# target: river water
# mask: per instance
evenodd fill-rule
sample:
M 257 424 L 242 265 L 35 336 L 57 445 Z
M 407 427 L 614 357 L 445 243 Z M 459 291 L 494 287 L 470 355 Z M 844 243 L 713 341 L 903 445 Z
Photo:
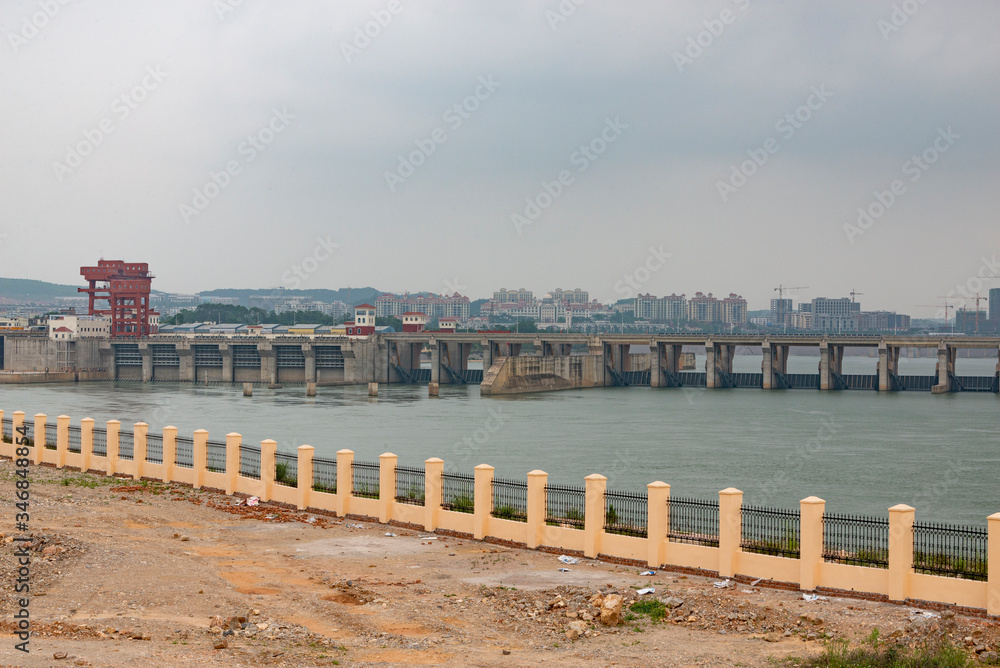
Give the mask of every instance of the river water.
M 925 392 L 708 390 L 701 389 L 599 388 L 481 399 L 478 386 L 441 386 L 439 398 L 428 398 L 426 386 L 381 385 L 378 398 L 368 398 L 366 386 L 320 387 L 316 398 L 305 398 L 302 385 L 270 390 L 255 386 L 253 398 L 243 398 L 241 385 L 109 382 L 18 386 L 0 384 L 0 409 L 50 415 L 69 414 L 76 425 L 81 417 L 149 422 L 154 432 L 169 424 L 186 434 L 204 427 L 215 440 L 234 430 L 243 434 L 246 443 L 273 437 L 284 452 L 306 443 L 315 446 L 317 456 L 332 456 L 340 448 L 351 448 L 359 460 L 376 461 L 380 452 L 395 451 L 401 464 L 418 465 L 429 457 L 442 457 L 450 469 L 469 472 L 480 462 L 496 466 L 496 475 L 521 479 L 529 469 L 545 469 L 553 483 L 580 484 L 590 472 L 607 475 L 609 488 L 639 491 L 655 479 L 672 484 L 671 495 L 706 498 L 729 486 L 745 491 L 744 503 L 791 507 L 810 494 L 826 499 L 828 511 L 884 516 L 889 506 L 904 502 L 917 508 L 917 519 L 984 525 L 986 516 L 1000 510 L 1000 398 L 990 393 L 934 395 Z M 994 375 L 995 359 L 959 359 L 958 375 Z M 933 359 L 900 359 L 901 375 L 932 375 Z M 875 373 L 874 358 L 845 358 L 844 373 Z M 790 373 L 816 373 L 817 357 L 791 357 Z M 760 371 L 760 356 L 737 356 L 734 371 Z

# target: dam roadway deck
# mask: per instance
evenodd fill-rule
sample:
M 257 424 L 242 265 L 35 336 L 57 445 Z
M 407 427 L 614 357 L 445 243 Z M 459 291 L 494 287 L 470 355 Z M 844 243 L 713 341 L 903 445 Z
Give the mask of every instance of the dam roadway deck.
M 955 376 L 955 362 L 962 348 L 1000 352 L 1000 337 L 839 334 L 734 334 L 666 333 L 656 335 L 422 331 L 357 337 L 276 335 L 271 337 L 158 335 L 139 340 L 97 339 L 54 341 L 45 336 L 4 333 L 1 382 L 44 382 L 46 378 L 65 380 L 69 374 L 78 379 L 252 383 L 301 383 L 323 385 L 382 383 L 481 384 L 483 395 L 587 387 L 625 386 L 793 389 L 908 391 L 952 392 L 957 391 L 1000 392 L 998 375 L 978 377 Z M 901 349 L 931 349 L 938 362 L 933 376 L 899 376 L 898 365 Z M 878 352 L 876 375 L 844 375 L 842 364 L 846 348 L 868 348 Z M 790 348 L 813 348 L 819 351 L 817 374 L 789 374 L 787 365 Z M 733 360 L 737 348 L 760 348 L 761 373 L 734 373 Z M 705 352 L 704 369 L 682 368 L 681 353 L 685 345 Z M 468 368 L 473 351 L 483 356 L 483 371 Z

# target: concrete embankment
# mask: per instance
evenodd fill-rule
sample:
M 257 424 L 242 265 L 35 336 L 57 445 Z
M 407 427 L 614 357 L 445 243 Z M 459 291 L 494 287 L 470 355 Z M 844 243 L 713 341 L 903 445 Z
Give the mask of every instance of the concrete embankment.
M 108 371 L 70 371 L 68 372 L 10 372 L 0 373 L 0 384 L 26 384 L 57 383 L 91 381 L 104 381 L 110 379 Z
M 548 391 L 605 386 L 604 355 L 572 355 L 570 356 L 532 356 L 504 357 L 497 360 L 485 374 L 481 386 L 481 395 L 493 395 Z

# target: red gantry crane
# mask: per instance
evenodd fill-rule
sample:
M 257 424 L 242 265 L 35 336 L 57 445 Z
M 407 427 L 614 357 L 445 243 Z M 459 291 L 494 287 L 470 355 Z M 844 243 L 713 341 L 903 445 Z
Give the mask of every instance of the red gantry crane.
M 87 293 L 89 297 L 88 311 L 90 315 L 111 316 L 111 337 L 127 337 L 140 338 L 149 336 L 151 332 L 149 319 L 151 311 L 149 303 L 152 276 L 149 272 L 147 263 L 127 263 L 121 260 L 101 260 L 97 266 L 81 267 L 81 274 L 89 283 L 89 288 L 78 288 L 79 292 Z

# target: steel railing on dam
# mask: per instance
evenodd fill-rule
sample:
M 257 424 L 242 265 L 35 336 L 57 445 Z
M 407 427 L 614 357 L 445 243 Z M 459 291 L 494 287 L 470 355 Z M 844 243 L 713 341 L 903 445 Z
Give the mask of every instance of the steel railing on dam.
M 671 497 L 671 486 L 656 480 L 641 490 L 608 490 L 606 476 L 592 473 L 579 485 L 548 485 L 548 473 L 534 469 L 525 477 L 495 478 L 493 467 L 482 463 L 471 473 L 445 472 L 445 461 L 433 457 L 420 466 L 399 466 L 397 456 L 386 452 L 375 462 L 354 462 L 354 451 L 342 449 L 331 459 L 315 458 L 313 446 L 300 445 L 294 453 L 279 453 L 274 439 L 245 445 L 239 433 L 229 433 L 224 441 L 212 441 L 204 429 L 182 437 L 173 426 L 151 435 L 145 422 L 125 429 L 114 419 L 99 427 L 89 417 L 72 426 L 70 417 L 61 415 L 53 426 L 42 413 L 27 421 L 20 410 L 8 416 L 0 409 L 0 457 L 18 460 L 18 466 L 47 465 L 139 480 L 144 478 L 244 495 L 305 510 L 391 522 L 459 536 L 612 561 L 633 566 L 674 569 L 766 581 L 763 585 L 898 601 L 922 601 L 962 607 L 980 616 L 1000 614 L 1000 551 L 989 547 L 1000 544 L 1000 512 L 990 516 L 984 525 L 959 525 L 917 521 L 917 510 L 907 505 L 892 506 L 884 516 L 827 514 L 825 500 L 808 496 L 794 509 L 744 503 L 744 493 L 731 487 L 720 491 L 717 499 Z M 37 436 L 37 444 L 15 445 L 13 437 L 28 432 Z M 55 434 L 55 449 L 46 448 L 50 433 Z

